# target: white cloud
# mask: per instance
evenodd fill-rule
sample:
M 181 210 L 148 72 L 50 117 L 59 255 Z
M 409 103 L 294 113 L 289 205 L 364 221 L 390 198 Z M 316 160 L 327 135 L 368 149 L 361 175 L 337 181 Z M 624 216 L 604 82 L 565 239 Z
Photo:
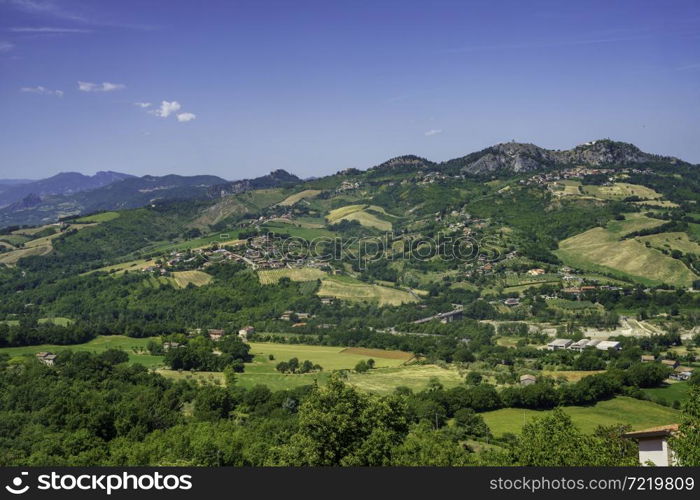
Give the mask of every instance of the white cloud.
M 13 27 L 9 29 L 10 32 L 19 33 L 57 34 L 78 33 L 91 33 L 94 31 L 90 29 L 75 28 L 55 27 Z
M 7 52 L 13 49 L 16 46 L 12 43 L 4 41 L 0 41 L 0 53 L 3 52 Z
M 7 0 L 9 4 L 27 13 L 46 16 L 47 15 L 63 19 L 67 19 L 75 21 L 85 22 L 87 21 L 84 17 L 77 15 L 65 10 L 61 7 L 50 1 L 26 0 Z
M 441 129 L 433 129 L 426 131 L 424 135 L 428 137 L 437 135 L 442 133 L 444 131 Z
M 124 84 L 120 84 L 108 82 L 97 83 L 78 81 L 78 87 L 80 91 L 87 92 L 107 92 L 124 89 L 126 87 Z
M 54 90 L 41 86 L 37 86 L 33 87 L 23 87 L 19 90 L 22 92 L 29 93 L 33 93 L 43 95 L 53 95 L 59 97 L 63 97 L 64 93 L 62 90 Z
M 185 113 L 181 113 L 177 115 L 177 120 L 180 122 L 188 122 L 194 120 L 196 117 L 196 115 L 192 113 L 186 112 Z
M 151 111 L 151 113 L 162 118 L 166 118 L 172 114 L 175 113 L 181 109 L 181 104 L 176 101 L 162 101 L 159 108 Z
M 149 102 L 135 102 L 134 105 L 144 109 L 149 107 L 153 104 Z

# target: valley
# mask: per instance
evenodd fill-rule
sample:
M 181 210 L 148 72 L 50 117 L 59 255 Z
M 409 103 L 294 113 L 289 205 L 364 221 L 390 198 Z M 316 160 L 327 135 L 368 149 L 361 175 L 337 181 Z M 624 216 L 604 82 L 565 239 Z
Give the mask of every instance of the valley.
M 675 423 L 698 382 L 700 339 L 700 239 L 698 235 L 700 178 L 696 167 L 676 159 L 649 155 L 621 142 L 601 141 L 558 152 L 509 142 L 441 164 L 411 156 L 399 157 L 364 171 L 350 169 L 306 181 L 279 171 L 253 180 L 201 185 L 189 191 L 190 181 L 181 179 L 168 196 L 147 199 L 137 195 L 125 206 L 68 214 L 49 224 L 5 225 L 0 234 L 0 360 L 7 377 L 24 377 L 20 385 L 48 375 L 74 380 L 77 373 L 97 384 L 91 397 L 103 398 L 113 377 L 121 377 L 132 391 L 157 391 L 173 406 L 159 410 L 181 425 L 207 425 L 225 417 L 248 432 L 246 425 L 295 425 L 300 405 L 319 391 L 352 391 L 353 397 L 396 402 L 404 418 L 440 433 L 455 432 L 466 412 L 473 415 L 470 430 L 459 433 L 463 459 L 495 464 L 530 423 L 549 418 L 566 418 L 585 435 L 598 436 L 600 425 L 615 432 Z M 162 179 L 119 180 L 112 188 L 128 194 L 126 184 L 161 186 Z M 96 199 L 108 186 L 73 196 Z M 678 187 L 675 175 L 684 175 L 686 187 Z M 474 450 L 496 450 L 498 459 Z

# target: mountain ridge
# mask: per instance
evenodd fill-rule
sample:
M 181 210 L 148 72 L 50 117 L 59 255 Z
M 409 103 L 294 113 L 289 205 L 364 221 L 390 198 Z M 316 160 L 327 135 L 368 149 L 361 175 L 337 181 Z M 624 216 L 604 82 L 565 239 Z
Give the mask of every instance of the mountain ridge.
M 30 195 L 37 196 L 41 198 L 54 195 L 68 195 L 105 186 L 118 181 L 133 177 L 132 175 L 113 171 L 100 171 L 91 176 L 76 172 L 62 172 L 47 178 L 34 181 L 14 183 L 9 185 L 6 184 L 4 189 L 0 190 L 0 207 L 7 206 L 20 201 Z

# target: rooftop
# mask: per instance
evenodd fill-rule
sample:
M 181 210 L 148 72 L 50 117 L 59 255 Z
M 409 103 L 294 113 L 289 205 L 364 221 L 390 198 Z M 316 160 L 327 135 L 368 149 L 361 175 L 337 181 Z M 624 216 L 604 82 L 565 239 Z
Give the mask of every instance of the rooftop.
M 666 425 L 654 427 L 637 431 L 629 432 L 622 435 L 627 438 L 637 439 L 642 438 L 656 437 L 669 436 L 674 432 L 678 431 L 678 424 L 669 424 L 671 425 Z

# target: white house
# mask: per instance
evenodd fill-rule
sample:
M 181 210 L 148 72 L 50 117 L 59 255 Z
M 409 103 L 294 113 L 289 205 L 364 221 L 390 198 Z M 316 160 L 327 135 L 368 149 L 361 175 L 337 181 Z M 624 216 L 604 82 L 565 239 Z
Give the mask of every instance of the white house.
M 548 350 L 557 350 L 566 349 L 574 342 L 570 339 L 556 339 L 547 344 Z
M 602 341 L 595 346 L 598 349 L 605 351 L 610 350 L 608 349 L 620 350 L 621 348 L 620 342 L 614 341 L 609 341 L 605 340 L 607 341 Z
M 623 434 L 625 438 L 633 439 L 637 441 L 639 446 L 639 462 L 643 465 L 668 466 L 675 465 L 676 462 L 674 453 L 669 446 L 668 441 L 672 434 L 678 431 L 678 424 L 671 424 Z

